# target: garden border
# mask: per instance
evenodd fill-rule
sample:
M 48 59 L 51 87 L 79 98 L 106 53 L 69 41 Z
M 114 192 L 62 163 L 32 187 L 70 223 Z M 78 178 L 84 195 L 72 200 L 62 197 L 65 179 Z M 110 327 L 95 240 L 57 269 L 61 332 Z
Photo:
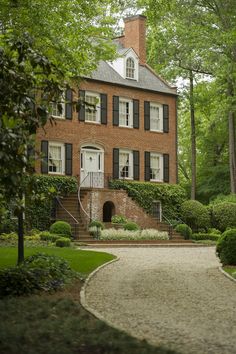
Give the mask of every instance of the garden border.
M 224 271 L 222 266 L 219 266 L 219 270 L 228 278 L 232 281 L 236 282 L 236 279 L 234 278 L 228 273 Z

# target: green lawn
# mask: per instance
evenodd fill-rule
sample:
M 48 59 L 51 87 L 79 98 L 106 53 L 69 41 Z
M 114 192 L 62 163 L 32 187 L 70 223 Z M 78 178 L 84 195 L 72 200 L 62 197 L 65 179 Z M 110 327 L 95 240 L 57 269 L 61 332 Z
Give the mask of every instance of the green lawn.
M 84 274 L 86 276 L 99 266 L 115 258 L 113 255 L 107 253 L 81 250 L 77 250 L 70 248 L 61 248 L 53 247 L 49 248 L 43 247 L 34 247 L 30 248 L 25 248 L 25 257 L 40 252 L 56 255 L 66 259 L 74 270 Z M 13 247 L 0 247 L 0 269 L 6 267 L 15 266 L 17 261 L 17 248 Z
M 224 268 L 223 266 L 223 270 L 229 274 L 232 275 L 232 273 L 236 272 L 236 266 L 233 266 L 229 267 L 225 266 Z

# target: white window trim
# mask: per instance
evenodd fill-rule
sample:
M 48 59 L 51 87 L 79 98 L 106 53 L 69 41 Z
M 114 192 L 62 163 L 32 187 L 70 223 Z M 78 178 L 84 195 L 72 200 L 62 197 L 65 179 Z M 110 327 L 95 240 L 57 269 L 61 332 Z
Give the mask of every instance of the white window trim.
M 59 101 L 55 102 L 52 102 L 50 103 L 52 110 L 54 109 L 53 106 L 57 105 L 59 102 L 62 106 L 62 113 L 59 115 L 53 115 L 52 113 L 52 117 L 58 119 L 62 119 L 62 120 L 66 119 L 66 110 L 65 95 L 65 91 L 62 95 L 60 103 Z M 54 108 L 58 111 L 57 107 Z
M 135 59 L 132 57 L 130 56 L 126 58 L 126 64 L 125 69 L 126 73 L 125 71 L 126 77 L 127 79 L 131 79 L 135 80 L 136 78 L 136 68 Z M 133 76 L 128 76 L 127 73 L 128 70 L 132 72 L 133 72 Z M 129 66 L 128 67 L 128 62 L 131 61 L 133 62 L 133 67 Z
M 97 99 L 96 107 L 95 110 L 96 108 L 95 114 L 96 112 L 96 120 L 94 121 L 87 119 L 86 118 L 86 104 L 85 107 L 85 122 L 88 123 L 97 124 L 101 124 L 101 101 L 100 94 L 95 92 L 89 91 L 85 91 L 85 102 L 86 100 L 86 95 L 94 97 Z M 92 110 L 92 107 L 91 108 Z
M 131 99 L 126 98 L 122 97 L 119 97 L 119 126 L 122 127 L 129 128 L 133 128 L 133 100 Z M 129 124 L 127 125 L 121 124 L 120 106 L 120 103 L 123 103 L 121 102 L 128 103 L 129 103 Z
M 65 175 L 65 145 L 63 143 L 53 142 L 49 142 L 48 147 L 48 174 L 61 175 Z M 61 172 L 57 172 L 49 171 L 49 159 L 50 159 L 49 155 L 50 151 L 50 147 L 53 147 L 51 146 L 60 147 L 61 149 L 61 156 L 62 166 L 62 170 Z
M 163 105 L 158 103 L 152 102 L 150 102 L 150 131 L 157 132 L 163 132 Z M 153 129 L 151 126 L 151 107 L 158 107 L 159 109 L 160 125 L 160 129 Z
M 119 150 L 119 179 L 133 180 L 133 152 L 132 150 L 120 149 Z M 129 176 L 127 177 L 122 177 L 120 174 L 121 170 L 120 172 L 120 154 L 122 154 L 123 153 L 128 153 L 129 155 Z
M 159 153 L 151 152 L 150 154 L 150 169 L 152 169 L 151 163 L 152 159 L 151 159 L 153 156 L 158 157 L 159 157 L 160 161 L 160 168 L 159 166 L 160 172 L 160 178 L 158 179 L 150 179 L 150 181 L 155 182 L 163 182 L 163 154 Z

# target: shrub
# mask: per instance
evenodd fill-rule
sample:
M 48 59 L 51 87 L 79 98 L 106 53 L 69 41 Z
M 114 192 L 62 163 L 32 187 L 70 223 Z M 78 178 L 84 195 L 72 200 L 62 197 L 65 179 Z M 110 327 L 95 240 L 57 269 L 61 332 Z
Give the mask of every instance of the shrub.
M 154 229 L 145 229 L 141 231 L 140 230 L 134 231 L 125 230 L 121 229 L 117 230 L 113 228 L 109 229 L 106 229 L 101 232 L 101 240 L 131 240 L 135 241 L 142 240 L 168 240 L 168 233 L 166 232 L 162 232 L 158 230 Z
M 92 235 L 95 239 L 99 239 L 101 235 L 101 228 L 98 228 L 94 226 L 90 227 L 89 226 L 89 231 L 90 235 Z
M 127 223 L 127 220 L 125 216 L 119 215 L 113 215 L 111 219 L 112 223 L 123 224 Z
M 188 225 L 184 224 L 178 224 L 175 229 L 178 232 L 183 236 L 184 236 L 184 239 L 187 240 L 190 238 L 191 238 L 192 232 L 191 228 Z
M 133 222 L 128 222 L 124 224 L 124 230 L 133 231 L 139 230 L 139 227 L 137 223 Z
M 185 221 L 188 226 L 190 226 L 192 230 L 197 231 L 202 228 L 202 229 L 207 230 L 210 225 L 210 217 L 208 209 L 202 204 L 199 202 L 195 200 L 189 200 L 184 202 L 181 206 L 182 219 Z
M 104 229 L 104 225 L 101 221 L 97 220 L 94 220 L 90 222 L 89 227 L 93 227 L 98 228 L 103 230 Z
M 196 241 L 199 240 L 207 240 L 218 241 L 220 237 L 220 235 L 219 234 L 215 234 L 201 233 L 194 233 L 196 234 L 192 234 L 191 239 L 196 240 Z
M 40 241 L 41 240 L 40 235 L 34 235 L 30 236 L 25 236 L 25 241 Z
M 49 241 L 54 242 L 61 236 L 59 235 L 50 233 L 49 231 L 44 231 L 39 234 L 41 240 L 45 241 Z
M 169 238 L 168 233 L 166 232 L 162 232 L 158 230 L 154 229 L 144 229 L 141 231 L 141 235 L 140 238 L 144 240 L 168 240 Z
M 72 235 L 71 228 L 70 224 L 64 221 L 57 221 L 51 225 L 50 228 L 50 233 L 59 235 L 63 235 L 65 237 L 69 237 L 69 239 Z
M 61 288 L 73 278 L 74 278 L 76 273 L 71 270 L 68 263 L 63 259 L 56 256 L 39 253 L 26 258 L 22 265 L 5 269 L 0 271 L 0 297 L 26 295 L 34 293 L 38 291 L 54 291 Z
M 232 228 L 236 227 L 236 203 L 225 202 L 219 204 L 213 205 L 212 210 L 212 222 L 214 226 L 223 232 L 224 231 L 228 228 Z
M 209 228 L 208 231 L 209 234 L 221 235 L 221 231 L 215 228 Z
M 223 202 L 227 202 L 236 203 L 236 194 L 232 194 L 226 195 L 220 194 L 222 195 L 218 195 L 215 199 L 210 202 L 210 204 L 219 204 Z
M 122 189 L 127 191 L 128 195 L 132 198 L 147 212 L 151 214 L 153 207 L 153 202 L 157 200 L 161 201 L 163 214 L 170 220 L 174 220 L 178 216 L 180 216 L 179 212 L 180 206 L 186 199 L 186 193 L 184 189 L 179 185 L 171 184 L 164 183 L 160 184 L 149 182 L 128 181 L 122 180 L 111 180 L 109 183 L 111 188 L 116 189 Z
M 70 247 L 71 242 L 69 241 L 71 240 L 65 237 L 61 237 L 57 239 L 55 243 L 56 246 L 59 247 Z
M 236 265 L 236 228 L 234 229 L 228 230 L 223 233 L 220 237 L 217 244 L 216 250 L 221 261 L 223 265 Z

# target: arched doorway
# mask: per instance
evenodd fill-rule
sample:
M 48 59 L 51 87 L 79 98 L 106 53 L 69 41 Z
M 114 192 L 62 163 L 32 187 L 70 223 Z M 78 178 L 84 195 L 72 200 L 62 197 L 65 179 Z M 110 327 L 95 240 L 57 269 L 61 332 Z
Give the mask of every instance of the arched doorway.
M 111 222 L 111 219 L 114 214 L 115 216 L 115 207 L 113 202 L 109 201 L 108 201 L 104 203 L 103 208 L 103 222 Z
M 90 145 L 86 145 L 81 147 L 80 156 L 80 182 L 82 187 L 99 188 L 104 188 L 104 150 L 100 147 L 92 144 Z

